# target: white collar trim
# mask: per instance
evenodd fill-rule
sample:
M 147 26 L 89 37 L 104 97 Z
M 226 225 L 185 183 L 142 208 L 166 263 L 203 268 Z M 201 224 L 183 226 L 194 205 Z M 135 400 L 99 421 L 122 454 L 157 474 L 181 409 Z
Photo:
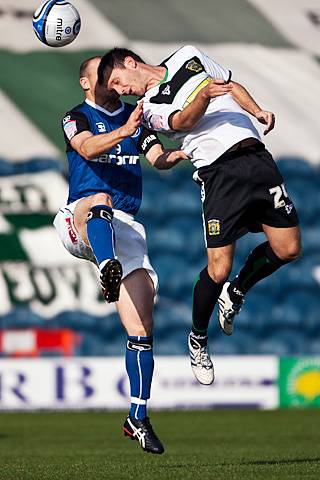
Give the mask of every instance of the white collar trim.
M 92 107 L 110 116 L 115 116 L 122 112 L 124 109 L 124 104 L 121 99 L 120 101 L 121 103 L 121 107 L 115 111 L 113 112 L 111 112 L 96 104 L 90 100 L 89 99 L 85 99 L 85 102 Z

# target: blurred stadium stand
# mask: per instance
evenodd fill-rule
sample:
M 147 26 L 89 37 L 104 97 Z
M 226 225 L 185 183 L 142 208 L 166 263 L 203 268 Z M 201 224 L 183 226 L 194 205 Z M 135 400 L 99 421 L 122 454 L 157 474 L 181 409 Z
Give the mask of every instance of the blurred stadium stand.
M 244 308 L 236 321 L 235 332 L 232 337 L 226 337 L 219 329 L 216 318 L 212 318 L 210 329 L 211 350 L 217 354 L 269 354 L 290 355 L 319 353 L 320 340 L 319 333 L 320 287 L 313 272 L 320 264 L 319 240 L 320 236 L 320 199 L 318 186 L 320 182 L 320 170 L 301 159 L 279 159 L 278 164 L 285 177 L 288 191 L 297 204 L 303 228 L 303 240 L 304 254 L 301 259 L 287 266 L 257 285 L 247 297 Z M 160 288 L 155 309 L 155 353 L 160 354 L 187 354 L 186 337 L 190 326 L 192 290 L 195 278 L 206 262 L 206 256 L 202 233 L 201 205 L 199 198 L 199 188 L 192 180 L 192 168 L 186 165 L 167 172 L 159 172 L 148 167 L 144 169 L 144 197 L 138 220 L 145 224 L 148 235 L 149 251 L 152 262 L 159 276 Z M 26 329 L 31 328 L 68 329 L 80 335 L 83 340 L 74 346 L 74 353 L 78 355 L 114 355 L 123 353 L 125 336 L 116 313 L 95 315 L 82 309 L 63 311 L 46 319 L 32 309 L 32 302 L 18 305 L 0 317 L 0 328 L 5 329 Z M 61 174 L 61 164 L 53 159 L 33 159 L 27 162 L 15 164 L 0 160 L 0 177 L 8 179 L 21 174 L 33 174 L 49 170 Z M 263 239 L 262 234 L 250 234 L 239 240 L 232 275 L 236 273 L 252 248 Z M 39 355 L 49 354 L 45 349 Z

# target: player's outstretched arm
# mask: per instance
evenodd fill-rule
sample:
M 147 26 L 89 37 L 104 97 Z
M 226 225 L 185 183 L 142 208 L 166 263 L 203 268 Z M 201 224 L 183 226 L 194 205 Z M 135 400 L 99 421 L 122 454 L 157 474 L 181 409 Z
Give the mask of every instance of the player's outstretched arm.
M 227 83 L 222 79 L 216 79 L 211 81 L 203 88 L 198 93 L 193 101 L 183 110 L 173 114 L 170 120 L 171 128 L 176 131 L 188 131 L 192 130 L 205 113 L 209 104 L 211 99 L 218 96 L 224 95 L 232 90 L 233 86 L 231 83 Z
M 103 134 L 94 135 L 89 131 L 83 131 L 72 138 L 70 142 L 72 147 L 83 157 L 87 160 L 91 160 L 108 151 L 124 139 L 134 134 L 137 129 L 141 124 L 142 104 L 140 103 L 131 114 L 125 125 L 111 132 Z
M 163 149 L 161 145 L 157 144 L 152 147 L 145 156 L 151 165 L 160 170 L 166 170 L 171 168 L 182 160 L 188 160 L 188 156 L 184 152 L 180 150 L 175 150 Z
M 262 110 L 249 93 L 242 85 L 236 82 L 232 82 L 233 88 L 231 94 L 240 106 L 246 111 L 253 116 L 260 122 L 268 127 L 264 131 L 265 135 L 271 131 L 274 127 L 275 121 L 275 117 L 273 113 L 268 111 Z

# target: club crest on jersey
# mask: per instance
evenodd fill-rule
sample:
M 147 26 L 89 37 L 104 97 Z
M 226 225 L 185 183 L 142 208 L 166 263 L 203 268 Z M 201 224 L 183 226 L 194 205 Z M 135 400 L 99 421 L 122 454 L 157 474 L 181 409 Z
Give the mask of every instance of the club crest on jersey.
M 217 219 L 212 219 L 208 221 L 208 233 L 210 236 L 219 235 L 221 231 L 220 226 L 220 221 Z
M 186 66 L 186 69 L 197 73 L 201 72 L 203 69 L 202 65 L 193 59 L 189 61 Z
M 106 128 L 104 124 L 105 123 L 99 122 L 97 122 L 96 125 L 98 129 L 99 133 L 104 133 L 106 132 Z

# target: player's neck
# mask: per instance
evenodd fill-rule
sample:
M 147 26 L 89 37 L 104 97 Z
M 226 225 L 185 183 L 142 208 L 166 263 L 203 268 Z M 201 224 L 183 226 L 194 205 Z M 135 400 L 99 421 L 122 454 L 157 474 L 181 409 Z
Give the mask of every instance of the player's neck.
M 164 80 L 166 76 L 167 72 L 167 70 L 165 67 L 159 66 L 144 65 L 145 69 L 146 77 L 147 81 L 146 86 L 146 90 L 148 90 L 154 87 Z
M 111 101 L 108 101 L 102 104 L 98 104 L 98 105 L 106 110 L 111 113 L 117 110 L 118 110 L 121 105 L 121 103 L 119 99 Z
M 91 94 L 87 94 L 85 98 L 89 100 L 92 102 L 96 105 L 103 108 L 111 113 L 115 111 L 120 107 L 121 103 L 119 99 L 120 98 L 109 98 L 96 96 Z

